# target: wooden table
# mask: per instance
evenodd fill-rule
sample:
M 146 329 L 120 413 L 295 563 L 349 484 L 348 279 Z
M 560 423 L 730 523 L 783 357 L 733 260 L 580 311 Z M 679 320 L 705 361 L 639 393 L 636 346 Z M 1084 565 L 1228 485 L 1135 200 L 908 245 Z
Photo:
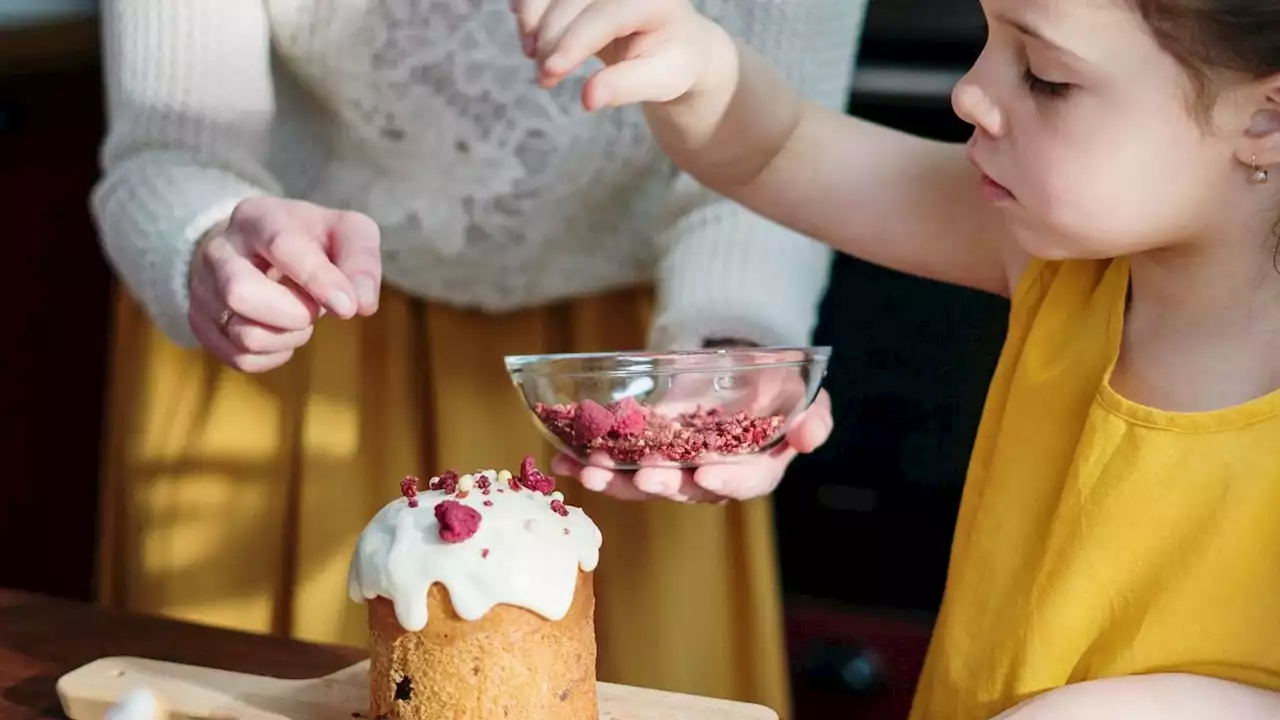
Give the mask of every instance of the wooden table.
M 269 637 L 200 626 L 170 620 L 111 611 L 93 605 L 0 589 L 0 720 L 64 719 L 54 688 L 59 676 L 85 663 L 105 656 L 131 655 L 285 678 L 309 678 L 331 673 L 366 658 L 366 653 L 358 649 L 309 644 L 276 637 Z

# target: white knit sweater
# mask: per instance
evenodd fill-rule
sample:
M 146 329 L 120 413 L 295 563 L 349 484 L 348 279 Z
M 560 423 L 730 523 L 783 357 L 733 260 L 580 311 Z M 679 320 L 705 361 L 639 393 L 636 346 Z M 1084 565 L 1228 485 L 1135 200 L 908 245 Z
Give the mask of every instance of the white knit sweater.
M 108 258 L 168 337 L 185 347 L 197 344 L 186 321 L 188 265 L 196 239 L 246 197 L 268 193 L 367 212 L 382 228 L 385 281 L 422 298 L 491 311 L 516 309 L 656 279 L 659 293 L 651 345 L 691 347 L 710 337 L 732 337 L 767 344 L 808 343 L 830 267 L 830 250 L 714 195 L 674 168 L 655 145 L 637 107 L 588 114 L 580 109 L 580 88 L 593 64 L 550 93 L 535 84 L 533 64 L 521 54 L 507 0 L 104 0 L 103 18 L 109 128 L 101 153 L 104 175 L 92 194 L 92 208 Z M 844 106 L 867 0 L 702 0 L 701 9 L 772 59 L 802 93 L 830 107 Z

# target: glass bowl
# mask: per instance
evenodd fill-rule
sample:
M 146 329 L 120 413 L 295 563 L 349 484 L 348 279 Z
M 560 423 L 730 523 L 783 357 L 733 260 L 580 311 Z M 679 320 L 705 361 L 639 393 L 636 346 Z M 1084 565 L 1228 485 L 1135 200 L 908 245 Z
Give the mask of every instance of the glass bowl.
M 826 374 L 831 351 L 830 347 L 770 347 L 762 348 L 725 348 L 657 353 L 639 352 L 554 354 L 506 356 L 505 361 L 509 375 L 534 420 L 555 447 L 582 462 L 629 470 L 645 467 L 691 467 L 738 460 L 767 452 L 781 442 L 793 420 L 812 403 Z

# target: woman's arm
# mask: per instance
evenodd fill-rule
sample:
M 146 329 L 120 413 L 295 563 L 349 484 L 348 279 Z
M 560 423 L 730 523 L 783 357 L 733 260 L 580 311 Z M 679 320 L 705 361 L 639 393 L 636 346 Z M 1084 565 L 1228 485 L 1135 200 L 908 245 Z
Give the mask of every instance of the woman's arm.
M 270 35 L 264 0 L 105 0 L 102 10 L 108 129 L 101 151 L 103 175 L 91 194 L 91 208 L 106 254 L 122 279 L 169 338 L 184 346 L 198 346 L 187 319 L 189 265 L 196 242 L 210 228 L 226 218 L 243 198 L 281 193 L 264 164 L 276 109 L 270 62 Z
M 657 269 L 658 302 L 650 345 L 657 347 L 698 347 L 710 340 L 745 341 L 760 345 L 800 345 L 809 343 L 830 273 L 832 251 L 827 246 L 761 215 L 681 174 L 673 187 L 669 206 L 677 221 L 657 239 L 662 256 Z M 801 96 L 834 112 L 843 112 L 847 104 L 866 10 L 866 0 L 808 0 L 791 4 L 767 0 L 741 0 L 712 18 L 763 51 Z
M 994 720 L 1274 720 L 1280 717 L 1280 693 L 1240 683 L 1191 674 L 1155 674 L 1111 678 L 1073 684 L 1035 697 L 997 716 Z

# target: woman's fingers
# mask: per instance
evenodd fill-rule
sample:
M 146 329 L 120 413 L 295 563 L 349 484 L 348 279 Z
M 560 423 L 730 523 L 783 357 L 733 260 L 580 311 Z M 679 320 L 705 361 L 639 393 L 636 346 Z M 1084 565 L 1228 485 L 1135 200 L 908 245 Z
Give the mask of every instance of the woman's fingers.
M 830 397 L 826 390 L 822 389 L 818 393 L 810 407 L 798 418 L 788 430 L 786 443 L 803 453 L 813 452 L 828 440 L 833 430 L 834 426 Z
M 230 366 L 243 372 L 252 373 L 264 372 L 281 366 L 293 356 L 293 350 L 261 354 L 245 352 L 241 350 L 225 335 L 215 319 L 204 314 L 192 311 L 189 315 L 189 322 L 196 337 L 209 352 Z
M 303 330 L 311 326 L 318 315 L 318 305 L 310 298 L 305 298 L 281 283 L 272 281 L 242 253 L 240 249 L 224 238 L 216 238 L 207 243 L 201 251 L 204 255 L 192 278 L 192 294 L 210 293 L 220 300 L 210 307 L 215 317 L 225 307 L 240 317 L 283 330 Z
M 351 281 L 330 259 L 323 245 L 300 229 L 291 228 L 264 235 L 251 235 L 243 238 L 249 250 L 261 256 L 304 289 L 310 296 L 340 317 L 349 318 L 355 315 L 360 308 L 356 300 L 356 292 Z
M 694 480 L 691 472 L 673 468 L 644 468 L 632 473 L 589 464 L 585 465 L 562 453 L 552 460 L 552 469 L 556 474 L 576 477 L 584 488 L 626 501 L 639 501 L 663 499 L 687 503 L 722 503 L 725 498 L 699 487 Z
M 296 283 L 318 303 L 340 317 L 349 319 L 360 310 L 352 282 L 329 258 L 329 241 L 336 222 L 347 214 L 307 203 L 279 198 L 262 197 L 242 201 L 233 212 L 225 230 L 228 242 L 248 258 L 264 260 Z
M 328 242 L 337 269 L 349 280 L 355 292 L 359 314 L 367 316 L 377 311 L 382 278 L 382 263 L 380 247 L 380 232 L 376 223 L 366 215 L 350 212 L 336 212 L 331 226 Z
M 224 327 L 224 333 L 238 349 L 248 353 L 259 354 L 269 354 L 295 350 L 308 342 L 313 334 L 314 326 L 299 331 L 286 331 L 269 327 L 235 316 Z

